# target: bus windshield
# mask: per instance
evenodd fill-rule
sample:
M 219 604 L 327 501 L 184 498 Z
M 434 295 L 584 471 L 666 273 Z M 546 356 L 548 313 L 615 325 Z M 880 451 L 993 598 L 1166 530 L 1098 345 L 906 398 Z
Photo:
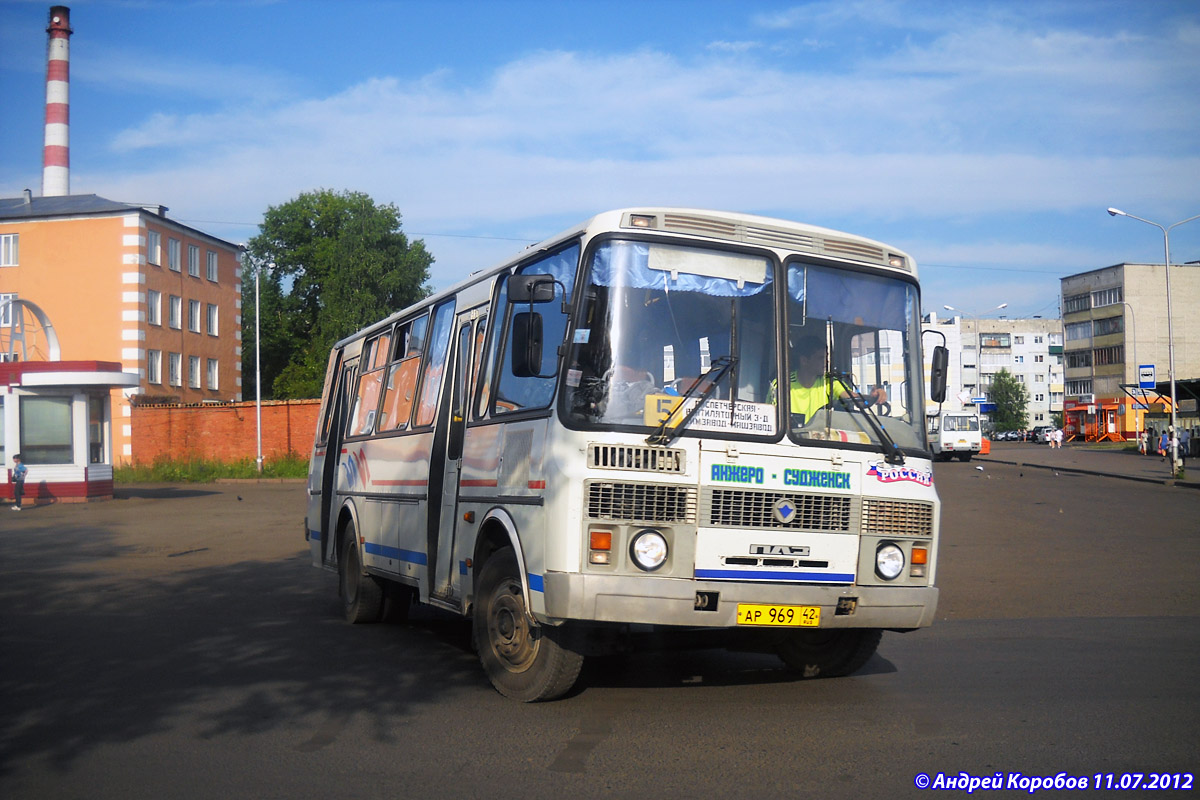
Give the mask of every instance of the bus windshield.
M 899 448 L 924 449 L 923 369 L 920 360 L 919 300 L 916 286 L 898 279 L 796 261 L 787 265 L 787 298 L 789 402 L 789 434 L 799 442 L 824 441 L 890 446 L 889 437 Z
M 777 378 L 776 305 L 771 261 L 765 256 L 679 245 L 610 240 L 597 247 L 590 261 L 581 312 L 572 339 L 566 378 L 565 419 L 580 427 L 647 428 L 659 426 L 702 378 L 728 367 L 707 400 L 687 424 L 687 430 L 770 437 L 778 435 L 777 410 L 767 395 Z M 693 392 L 687 406 L 697 404 L 701 398 Z

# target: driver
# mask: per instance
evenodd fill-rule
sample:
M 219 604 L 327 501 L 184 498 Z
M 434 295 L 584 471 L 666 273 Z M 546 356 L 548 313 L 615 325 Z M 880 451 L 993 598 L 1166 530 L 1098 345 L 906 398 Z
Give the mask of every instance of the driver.
M 886 401 L 886 390 L 878 386 L 864 395 L 855 393 L 841 380 L 826 374 L 826 346 L 823 337 L 809 335 L 789 337 L 790 350 L 795 368 L 790 374 L 789 404 L 791 413 L 801 424 L 805 424 L 815 412 L 827 406 L 833 397 L 847 401 L 852 397 L 860 399 L 867 405 Z M 773 380 L 768 397 L 768 402 L 775 402 L 776 384 Z

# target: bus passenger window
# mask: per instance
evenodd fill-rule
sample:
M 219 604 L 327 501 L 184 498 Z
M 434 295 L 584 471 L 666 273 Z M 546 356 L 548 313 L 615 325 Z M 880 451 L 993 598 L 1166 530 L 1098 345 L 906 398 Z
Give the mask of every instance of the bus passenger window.
M 348 436 L 360 436 L 370 434 L 373 429 L 384 370 L 380 369 L 368 373 L 360 377 L 352 422 L 348 432 Z
M 426 426 L 432 424 L 435 418 L 453 321 L 454 304 L 452 301 L 443 304 L 436 309 L 430 339 L 429 357 L 420 389 L 416 416 L 414 426 Z

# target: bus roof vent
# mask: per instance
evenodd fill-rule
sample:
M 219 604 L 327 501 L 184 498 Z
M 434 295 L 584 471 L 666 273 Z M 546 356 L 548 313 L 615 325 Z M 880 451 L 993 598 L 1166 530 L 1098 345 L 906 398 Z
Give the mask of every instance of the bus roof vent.
M 830 238 L 825 238 L 823 241 L 825 253 L 861 258 L 886 264 L 888 263 L 882 248 L 862 242 Z
M 663 229 L 684 233 L 689 233 L 717 238 L 739 240 L 737 225 L 731 222 L 697 215 L 665 213 L 663 217 Z
M 672 448 L 661 448 L 633 445 L 617 445 L 592 443 L 588 449 L 588 467 L 593 468 L 630 470 L 660 473 L 683 473 L 685 469 L 685 450 Z
M 749 243 L 761 244 L 772 246 L 785 246 L 791 249 L 807 251 L 817 251 L 816 241 L 812 236 L 799 232 L 770 227 L 752 226 L 746 226 L 744 240 Z

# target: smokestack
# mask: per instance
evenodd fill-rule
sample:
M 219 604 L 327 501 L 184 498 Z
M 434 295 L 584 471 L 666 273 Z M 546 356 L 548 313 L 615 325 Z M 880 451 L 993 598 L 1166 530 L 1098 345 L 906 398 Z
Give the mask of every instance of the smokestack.
M 69 22 L 69 8 L 64 6 L 52 6 L 49 14 L 47 69 L 42 193 L 44 197 L 69 195 L 69 38 L 72 33 Z

